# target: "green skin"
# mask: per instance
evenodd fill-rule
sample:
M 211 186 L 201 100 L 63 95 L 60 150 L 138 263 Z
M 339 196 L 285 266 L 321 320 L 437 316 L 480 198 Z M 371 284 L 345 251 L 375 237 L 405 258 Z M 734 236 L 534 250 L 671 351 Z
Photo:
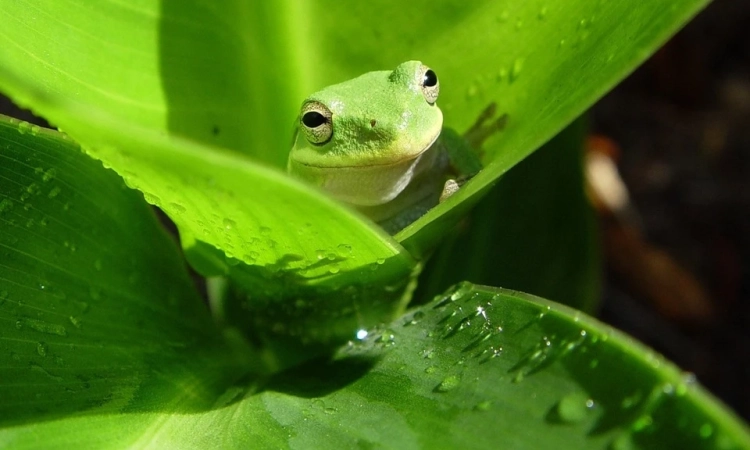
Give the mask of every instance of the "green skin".
M 471 147 L 452 130 L 444 129 L 442 112 L 437 105 L 437 76 L 431 84 L 425 74 L 430 70 L 419 61 L 411 61 L 400 64 L 392 71 L 370 72 L 351 80 L 325 88 L 304 100 L 298 123 L 294 143 L 289 155 L 288 173 L 320 188 L 335 198 L 355 208 L 382 226 L 390 233 L 396 233 L 454 192 L 458 186 L 455 179 L 466 179 L 480 170 L 481 164 Z M 327 118 L 319 127 L 310 126 L 302 118 L 311 111 L 320 113 Z

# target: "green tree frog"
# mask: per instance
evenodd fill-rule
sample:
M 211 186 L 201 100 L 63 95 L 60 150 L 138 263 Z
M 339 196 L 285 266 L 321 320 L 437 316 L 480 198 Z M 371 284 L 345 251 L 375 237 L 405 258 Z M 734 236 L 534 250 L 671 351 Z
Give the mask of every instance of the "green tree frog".
M 471 147 L 452 130 L 443 128 L 443 115 L 436 103 L 440 87 L 436 73 L 419 61 L 409 61 L 398 65 L 393 71 L 375 71 L 323 89 L 309 96 L 301 106 L 293 145 L 288 158 L 288 173 L 321 188 L 333 197 L 355 208 L 379 224 L 390 233 L 396 233 L 456 191 L 461 181 L 481 170 L 481 163 Z

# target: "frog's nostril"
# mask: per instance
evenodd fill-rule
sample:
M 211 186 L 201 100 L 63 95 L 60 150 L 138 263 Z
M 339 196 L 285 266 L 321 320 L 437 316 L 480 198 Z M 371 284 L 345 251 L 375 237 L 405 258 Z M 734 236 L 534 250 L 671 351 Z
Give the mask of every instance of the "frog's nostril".
M 373 118 L 370 122 L 371 127 L 374 128 L 376 125 L 376 120 L 374 119 Z

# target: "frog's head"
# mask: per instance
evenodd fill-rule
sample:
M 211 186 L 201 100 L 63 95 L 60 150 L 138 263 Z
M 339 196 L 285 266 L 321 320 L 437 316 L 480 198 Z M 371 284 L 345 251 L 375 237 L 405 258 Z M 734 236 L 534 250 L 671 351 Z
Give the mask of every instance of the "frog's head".
M 293 147 L 289 156 L 289 172 L 325 188 L 357 172 L 366 177 L 393 176 L 406 164 L 410 164 L 434 143 L 442 130 L 442 113 L 436 104 L 439 88 L 437 76 L 432 70 L 418 61 L 410 61 L 401 64 L 391 71 L 370 72 L 351 80 L 331 86 L 313 94 L 304 101 L 301 108 Z M 346 198 L 346 193 L 331 192 L 337 197 L 357 204 L 380 203 L 386 199 L 358 201 Z M 376 180 L 362 180 L 371 185 Z

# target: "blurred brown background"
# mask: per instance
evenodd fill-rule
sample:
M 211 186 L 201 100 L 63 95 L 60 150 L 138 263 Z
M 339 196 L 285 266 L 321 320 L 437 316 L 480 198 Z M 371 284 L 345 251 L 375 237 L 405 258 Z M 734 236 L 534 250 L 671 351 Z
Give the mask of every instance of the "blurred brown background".
M 640 339 L 662 353 L 685 370 L 695 373 L 698 380 L 745 419 L 750 421 L 750 0 L 716 0 L 645 64 L 591 109 L 592 131 L 611 145 L 637 215 L 634 234 L 602 221 L 607 263 L 602 319 Z

